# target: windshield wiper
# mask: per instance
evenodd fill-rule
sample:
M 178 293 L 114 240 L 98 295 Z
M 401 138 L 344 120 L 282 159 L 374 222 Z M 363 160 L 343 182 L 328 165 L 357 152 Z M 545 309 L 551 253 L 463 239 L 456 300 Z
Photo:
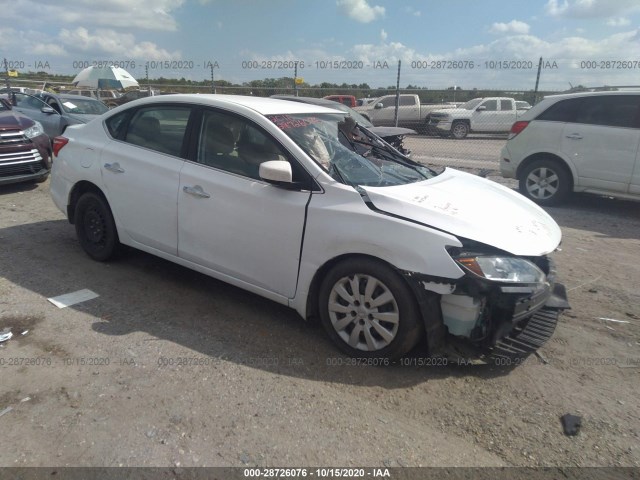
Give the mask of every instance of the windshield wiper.
M 426 168 L 410 160 L 404 158 L 390 146 L 390 148 L 385 145 L 379 145 L 372 143 L 359 140 L 354 140 L 355 143 L 367 146 L 383 157 L 383 159 L 399 164 L 411 169 L 416 172 L 422 177 L 426 179 L 431 178 L 421 171 L 419 167 Z

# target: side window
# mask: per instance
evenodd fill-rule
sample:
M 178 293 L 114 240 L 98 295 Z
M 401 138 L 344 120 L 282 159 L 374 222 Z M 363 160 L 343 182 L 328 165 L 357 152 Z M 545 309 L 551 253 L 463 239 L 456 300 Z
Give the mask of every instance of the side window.
M 129 115 L 129 111 L 125 111 L 118 114 L 109 118 L 105 122 L 106 127 L 109 133 L 112 138 L 119 139 L 123 137 L 125 132 L 123 131 L 126 127 L 126 121 Z
M 143 147 L 159 152 L 179 157 L 181 153 L 184 137 L 191 109 L 183 107 L 155 106 L 147 108 L 143 108 L 135 112 L 129 123 L 124 139 L 125 142 Z
M 501 100 L 500 101 L 500 110 L 503 111 L 513 111 L 514 109 L 514 104 L 512 100 L 507 100 L 503 99 Z
M 484 106 L 486 111 L 497 111 L 498 107 L 497 100 L 488 100 L 481 104 L 481 106 Z
M 59 113 L 61 113 L 61 108 L 57 101 L 53 98 L 49 98 L 46 103 Z
M 44 102 L 37 98 L 27 95 L 19 93 L 15 93 L 16 106 L 23 108 L 27 108 L 36 109 L 40 110 L 42 107 L 46 106 Z
M 389 96 L 385 98 L 384 98 L 381 103 L 382 103 L 384 107 L 390 107 L 395 106 L 395 97 L 393 96 Z
M 416 104 L 415 97 L 414 97 L 410 95 L 401 95 L 399 99 L 399 105 L 402 106 L 413 106 Z
M 563 100 L 556 103 L 551 106 L 537 117 L 536 120 L 564 122 L 574 122 L 578 108 L 583 99 L 584 98 L 576 98 L 574 99 Z
M 640 104 L 639 100 L 640 96 L 610 95 L 598 96 L 584 98 L 580 108 L 577 113 L 575 121 L 579 123 L 607 126 L 633 128 L 638 128 L 638 112 Z
M 300 165 L 290 159 L 285 150 L 265 132 L 249 120 L 222 112 L 212 111 L 207 111 L 203 114 L 199 130 L 200 134 L 197 145 L 196 162 L 232 173 L 259 180 L 259 165 L 265 161 L 278 160 L 289 161 L 292 167 L 293 181 L 301 181 L 309 176 Z

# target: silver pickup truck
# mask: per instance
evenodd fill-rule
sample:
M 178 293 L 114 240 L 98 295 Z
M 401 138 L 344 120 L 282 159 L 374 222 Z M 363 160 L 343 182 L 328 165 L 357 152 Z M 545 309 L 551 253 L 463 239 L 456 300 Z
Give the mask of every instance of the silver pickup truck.
M 531 106 L 525 101 L 516 101 L 512 98 L 504 97 L 485 97 L 470 100 L 458 108 L 445 110 L 441 109 L 432 110 L 426 119 L 428 132 L 445 137 L 450 136 L 457 139 L 463 139 L 470 133 L 508 133 L 519 115 L 523 114 Z
M 401 94 L 399 97 L 398 120 L 398 126 L 414 129 L 420 132 L 426 130 L 426 118 L 432 111 L 452 108 L 456 108 L 456 104 L 439 103 L 431 104 L 421 104 L 418 94 Z M 367 118 L 376 126 L 394 126 L 396 95 L 387 95 L 378 98 L 366 105 L 353 108 Z

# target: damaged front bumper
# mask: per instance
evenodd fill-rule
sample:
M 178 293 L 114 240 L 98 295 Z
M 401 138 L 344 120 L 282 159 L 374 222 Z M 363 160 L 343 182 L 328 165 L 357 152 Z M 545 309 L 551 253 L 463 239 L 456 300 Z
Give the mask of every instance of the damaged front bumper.
M 488 360 L 501 357 L 523 357 L 535 351 L 547 342 L 554 332 L 560 313 L 569 307 L 565 287 L 555 281 L 555 267 L 547 256 L 531 259 L 545 274 L 545 282 L 533 284 L 519 284 L 491 281 L 469 273 L 457 280 L 440 279 L 414 273 L 404 272 L 417 298 L 425 324 L 428 348 L 431 354 L 473 358 Z

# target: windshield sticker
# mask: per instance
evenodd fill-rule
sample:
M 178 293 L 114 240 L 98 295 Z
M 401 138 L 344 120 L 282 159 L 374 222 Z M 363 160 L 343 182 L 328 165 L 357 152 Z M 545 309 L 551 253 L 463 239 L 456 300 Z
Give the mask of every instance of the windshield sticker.
M 276 126 L 282 130 L 292 129 L 305 127 L 320 122 L 320 119 L 313 117 L 298 118 L 288 115 L 272 115 L 268 117 Z
M 63 105 L 69 109 L 73 109 L 78 108 L 76 107 L 78 106 L 71 102 L 64 102 Z

